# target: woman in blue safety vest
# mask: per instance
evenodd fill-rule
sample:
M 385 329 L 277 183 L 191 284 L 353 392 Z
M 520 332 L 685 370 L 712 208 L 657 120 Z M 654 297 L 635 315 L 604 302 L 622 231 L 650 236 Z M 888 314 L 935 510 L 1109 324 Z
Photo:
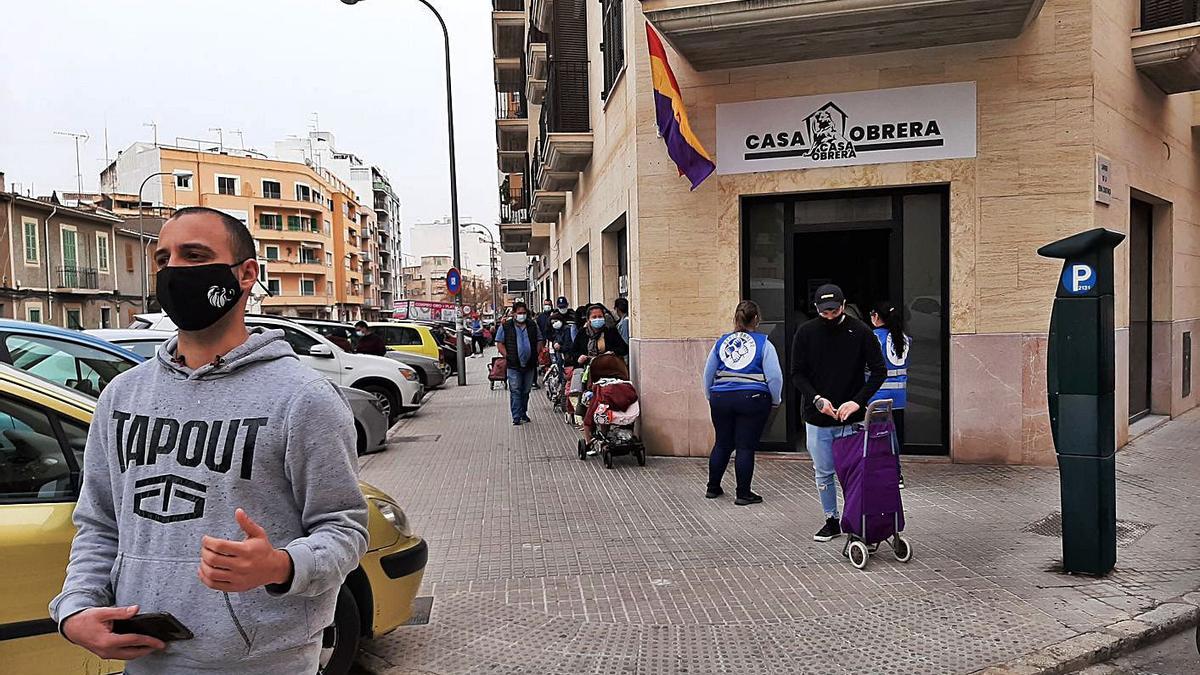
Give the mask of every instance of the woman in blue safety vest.
M 720 337 L 710 353 L 704 373 L 704 386 L 717 439 L 710 456 L 709 476 L 706 497 L 711 499 L 722 496 L 721 482 L 731 456 L 736 448 L 735 472 L 737 487 L 735 504 L 742 506 L 761 502 L 763 498 L 751 491 L 755 452 L 772 411 L 780 405 L 783 386 L 783 377 L 776 350 L 765 334 L 756 332 L 760 321 L 760 309 L 754 301 L 742 301 L 737 306 L 734 319 L 735 330 Z
M 902 311 L 888 301 L 879 304 L 871 311 L 869 316 L 876 336 L 881 346 L 887 371 L 887 377 L 876 394 L 871 398 L 871 402 L 884 399 L 892 399 L 892 411 L 896 432 L 896 442 L 898 451 L 904 447 L 905 411 L 907 400 L 908 362 L 912 340 L 904 331 Z M 904 487 L 902 472 L 899 478 L 900 488 Z

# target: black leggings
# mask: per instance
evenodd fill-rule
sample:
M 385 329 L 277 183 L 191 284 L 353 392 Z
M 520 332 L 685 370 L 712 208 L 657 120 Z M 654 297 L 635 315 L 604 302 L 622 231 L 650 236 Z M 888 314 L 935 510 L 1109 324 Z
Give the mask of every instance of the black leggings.
M 719 488 L 730 458 L 736 449 L 735 469 L 738 497 L 750 496 L 754 467 L 754 456 L 771 409 L 771 397 L 769 393 L 759 391 L 741 390 L 739 391 L 711 392 L 710 397 L 710 412 L 716 435 L 716 441 L 710 457 L 708 489 L 713 490 Z

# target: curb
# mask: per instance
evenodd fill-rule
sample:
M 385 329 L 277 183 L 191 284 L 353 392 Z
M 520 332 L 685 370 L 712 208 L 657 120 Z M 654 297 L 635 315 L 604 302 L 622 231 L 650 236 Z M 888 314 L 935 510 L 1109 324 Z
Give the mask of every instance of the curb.
M 1129 653 L 1164 640 L 1178 633 L 1200 624 L 1200 592 L 1191 592 L 1182 597 L 1162 603 L 1153 609 L 1126 620 L 1116 622 L 1051 645 L 1005 664 L 976 671 L 972 675 L 1065 675 Z

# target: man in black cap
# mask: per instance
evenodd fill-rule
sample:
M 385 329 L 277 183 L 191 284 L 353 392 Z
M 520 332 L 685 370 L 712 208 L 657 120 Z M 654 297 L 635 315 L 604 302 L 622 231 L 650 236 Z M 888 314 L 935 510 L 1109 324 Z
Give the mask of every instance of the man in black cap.
M 854 433 L 852 424 L 864 420 L 866 405 L 887 377 L 880 344 L 869 327 L 845 313 L 845 297 L 837 285 L 827 284 L 818 288 L 814 296 L 818 317 L 803 324 L 794 335 L 791 353 L 790 378 L 799 395 L 806 429 L 807 449 L 812 458 L 818 491 L 826 522 L 814 537 L 815 541 L 828 541 L 841 535 L 832 447 L 834 439 Z

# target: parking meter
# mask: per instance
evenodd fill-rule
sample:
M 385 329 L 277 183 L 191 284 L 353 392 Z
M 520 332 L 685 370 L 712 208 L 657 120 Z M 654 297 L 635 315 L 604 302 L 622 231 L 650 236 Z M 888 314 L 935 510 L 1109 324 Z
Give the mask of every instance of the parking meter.
M 1064 260 L 1051 317 L 1047 357 L 1047 382 L 1050 423 L 1060 469 L 1063 557 L 1066 572 L 1105 575 L 1115 566 L 1116 554 L 1115 443 L 1115 375 L 1113 250 L 1126 236 L 1099 227 L 1046 245 L 1037 250 L 1040 256 Z

